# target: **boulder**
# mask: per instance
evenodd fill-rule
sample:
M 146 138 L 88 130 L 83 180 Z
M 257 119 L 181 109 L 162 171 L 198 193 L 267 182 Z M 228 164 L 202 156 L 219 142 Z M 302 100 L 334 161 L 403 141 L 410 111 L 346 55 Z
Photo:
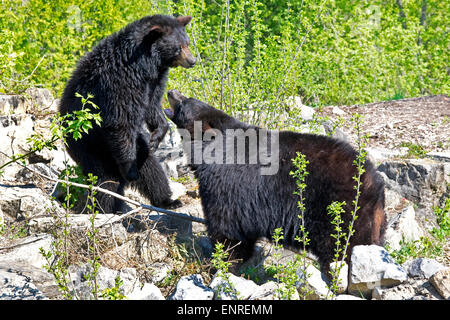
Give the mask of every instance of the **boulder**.
M 375 287 L 391 287 L 399 284 L 407 280 L 407 273 L 402 267 L 397 264 L 384 248 L 376 245 L 360 245 L 353 248 L 351 259 L 348 292 L 353 295 L 360 296 L 362 295 L 370 298 L 372 291 Z
M 388 227 L 386 230 L 385 239 L 386 243 L 394 250 L 399 250 L 401 247 L 401 241 L 411 242 L 419 239 L 424 236 L 424 232 L 416 220 L 416 214 L 414 209 L 411 204 L 399 213 L 391 218 L 388 223 Z
M 0 255 L 0 262 L 3 264 L 12 264 L 18 263 L 39 268 L 43 268 L 43 266 L 47 264 L 47 262 L 40 252 L 41 247 L 46 252 L 51 250 L 53 239 L 52 235 L 46 234 L 35 234 L 30 236 L 12 241 L 9 245 L 10 250 Z
M 425 229 L 431 229 L 435 224 L 433 223 L 436 219 L 432 208 L 439 205 L 444 195 L 449 194 L 450 178 L 450 162 L 441 162 L 425 159 L 412 159 L 410 160 L 386 161 L 381 164 L 378 169 L 385 181 L 386 188 L 394 191 L 418 206 L 416 212 Z
M 438 300 L 442 299 L 430 282 L 424 279 L 410 279 L 405 282 L 397 286 L 390 288 L 385 288 L 375 287 L 372 292 L 372 299 L 379 300 Z
M 214 299 L 219 300 L 246 300 L 258 289 L 258 285 L 251 281 L 234 275 L 230 273 L 225 274 L 229 279 L 229 283 L 222 277 L 216 274 L 216 275 L 212 280 L 209 286 L 211 288 L 214 290 Z M 230 288 L 230 284 L 232 285 Z
M 430 282 L 435 288 L 442 297 L 447 300 L 450 300 L 450 268 L 446 268 L 448 269 L 438 271 L 435 273 L 430 278 Z
M 428 279 L 432 276 L 437 272 L 445 269 L 445 267 L 441 264 L 435 260 L 426 258 L 418 258 L 408 262 L 403 265 L 408 272 L 408 275 L 413 278 L 424 279 Z
M 142 288 L 137 288 L 126 297 L 130 300 L 165 300 L 165 299 L 160 290 L 160 289 L 153 284 L 149 283 L 145 283 Z
M 193 274 L 195 275 L 183 276 L 178 282 L 175 291 L 169 298 L 171 300 L 212 300 L 214 296 L 214 291 L 211 289 L 205 286 L 202 276 L 198 274 Z
M 306 285 L 306 288 L 309 293 L 306 298 L 308 300 L 317 300 L 324 299 L 328 296 L 332 295 L 330 290 L 327 285 L 325 276 L 316 268 L 311 264 L 309 264 L 306 269 L 306 273 L 307 277 L 306 280 L 306 284 L 299 284 L 299 286 Z M 304 278 L 305 273 L 301 267 L 297 271 L 297 275 L 300 279 Z
M 275 282 L 273 281 L 269 281 L 257 287 L 253 292 L 248 299 L 249 300 L 278 300 L 280 299 L 279 290 L 283 290 L 284 284 Z M 299 300 L 299 295 L 297 290 L 291 298 L 291 300 Z
M 9 272 L 0 268 L 0 300 L 47 300 L 48 298 L 34 285 L 29 277 L 18 274 L 13 272 Z

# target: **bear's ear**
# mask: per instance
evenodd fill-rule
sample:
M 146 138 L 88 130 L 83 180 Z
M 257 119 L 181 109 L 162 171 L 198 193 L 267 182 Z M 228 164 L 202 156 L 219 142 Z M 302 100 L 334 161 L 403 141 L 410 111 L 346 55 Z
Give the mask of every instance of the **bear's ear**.
M 176 18 L 179 23 L 184 26 L 185 26 L 191 21 L 192 17 L 190 16 L 185 16 L 183 17 L 178 17 Z
M 158 35 L 162 35 L 163 33 L 164 32 L 162 27 L 158 25 L 154 25 L 153 27 L 152 25 L 148 32 L 149 34 L 153 33 L 155 36 Z
M 204 132 L 210 129 L 212 129 L 211 125 L 206 121 L 202 121 L 202 131 Z

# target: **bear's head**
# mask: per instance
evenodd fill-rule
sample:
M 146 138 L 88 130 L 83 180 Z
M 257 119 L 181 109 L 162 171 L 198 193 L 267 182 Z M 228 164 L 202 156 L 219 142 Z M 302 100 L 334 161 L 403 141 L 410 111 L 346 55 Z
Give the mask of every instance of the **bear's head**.
M 194 122 L 201 122 L 202 126 L 202 131 L 204 132 L 209 129 L 216 129 L 224 132 L 228 128 L 233 127 L 233 125 L 236 120 L 225 113 L 199 100 L 192 98 L 188 98 L 184 96 L 178 90 L 168 90 L 168 98 L 171 109 L 164 109 L 166 116 L 170 119 L 181 129 L 186 129 L 191 133 L 191 137 L 194 137 Z
M 196 58 L 192 54 L 189 49 L 190 40 L 186 32 L 185 26 L 191 21 L 192 17 L 190 16 L 176 17 L 159 15 L 156 15 L 141 19 L 142 27 L 139 32 L 138 36 L 147 47 L 152 54 L 157 54 L 164 65 L 172 67 L 180 66 L 186 68 L 190 68 L 194 66 L 196 62 Z

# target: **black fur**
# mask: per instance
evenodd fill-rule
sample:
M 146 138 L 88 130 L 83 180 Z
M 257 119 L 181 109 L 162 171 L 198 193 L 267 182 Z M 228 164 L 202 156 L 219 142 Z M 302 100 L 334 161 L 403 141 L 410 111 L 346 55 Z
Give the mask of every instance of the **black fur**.
M 76 92 L 86 97 L 88 93 L 95 95 L 91 100 L 100 107 L 101 116 L 103 121 L 101 126 L 96 126 L 79 140 L 68 138 L 68 152 L 75 161 L 81 165 L 85 174 L 90 172 L 97 176 L 101 186 L 115 192 L 123 193 L 126 184 L 136 188 L 151 201 L 153 205 L 165 207 L 172 205 L 171 194 L 167 178 L 153 153 L 166 133 L 168 126 L 160 105 L 165 88 L 169 68 L 178 66 L 191 67 L 196 63 L 188 48 L 189 40 L 184 27 L 192 17 L 175 17 L 157 15 L 145 17 L 128 25 L 121 30 L 104 39 L 80 60 L 64 91 L 60 105 L 60 111 L 62 115 L 81 109 L 81 99 L 74 96 Z M 113 212 L 121 209 L 122 202 L 104 194 L 99 194 L 97 198 L 104 212 Z
M 310 239 L 309 250 L 318 257 L 322 270 L 327 272 L 334 255 L 335 239 L 330 236 L 334 232 L 330 217 L 327 213 L 327 206 L 334 201 L 346 201 L 343 231 L 347 231 L 353 208 L 352 202 L 355 198 L 355 182 L 352 178 L 357 172 L 353 161 L 358 154 L 348 143 L 331 137 L 282 131 L 279 135 L 279 171 L 274 175 L 260 175 L 261 164 L 207 164 L 203 163 L 193 166 L 199 183 L 199 191 L 210 237 L 217 241 L 231 240 L 231 244 L 241 241 L 235 256 L 246 260 L 251 256 L 255 242 L 258 238 L 265 237 L 271 240 L 275 228 L 282 227 L 284 234 L 284 244 L 293 248 L 300 248 L 299 243 L 293 239 L 299 234 L 299 210 L 297 206 L 298 196 L 294 195 L 296 188 L 295 179 L 288 173 L 294 169 L 291 159 L 295 158 L 297 151 L 303 153 L 309 162 L 304 195 L 306 210 L 304 217 L 306 230 Z M 355 223 L 355 233 L 351 238 L 349 254 L 353 246 L 363 244 L 382 244 L 386 223 L 384 209 L 384 183 L 369 160 L 363 165 L 366 171 L 362 176 L 361 196 L 358 204 L 360 208 L 357 213 L 358 217 Z M 226 136 L 225 130 L 231 128 L 254 129 L 260 138 L 263 129 L 245 124 L 198 100 L 184 97 L 173 89 L 168 96 L 173 110 L 166 113 L 179 128 L 185 128 L 192 131 L 194 121 L 202 121 L 203 130 L 210 128 L 218 129 Z

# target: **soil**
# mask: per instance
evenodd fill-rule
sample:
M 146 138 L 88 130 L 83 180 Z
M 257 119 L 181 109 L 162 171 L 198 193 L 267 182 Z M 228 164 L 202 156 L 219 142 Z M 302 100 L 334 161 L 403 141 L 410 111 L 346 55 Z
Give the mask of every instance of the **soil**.
M 368 147 L 372 147 L 390 149 L 407 148 L 407 146 L 415 145 L 417 150 L 422 150 L 425 152 L 441 152 L 450 150 L 450 98 L 446 95 L 436 95 L 423 97 L 379 102 L 363 105 L 341 106 L 337 107 L 331 106 L 321 108 L 317 114 L 321 116 L 328 116 L 331 120 L 336 121 L 340 116 L 349 127 L 341 128 L 346 134 L 350 136 L 350 140 L 355 141 L 356 135 L 351 123 L 350 119 L 353 113 L 358 113 L 364 116 L 363 121 L 362 132 L 369 135 Z

